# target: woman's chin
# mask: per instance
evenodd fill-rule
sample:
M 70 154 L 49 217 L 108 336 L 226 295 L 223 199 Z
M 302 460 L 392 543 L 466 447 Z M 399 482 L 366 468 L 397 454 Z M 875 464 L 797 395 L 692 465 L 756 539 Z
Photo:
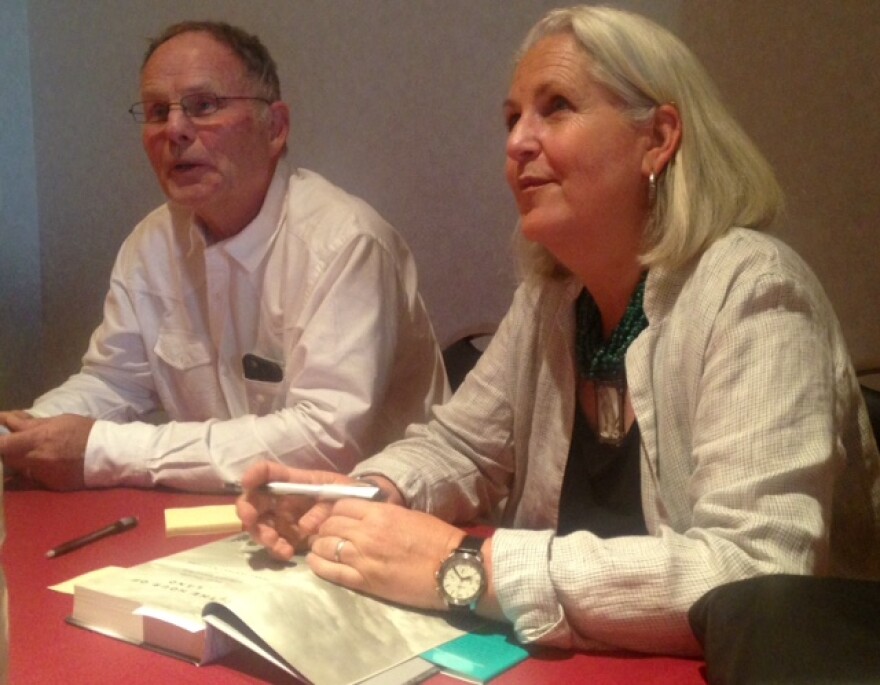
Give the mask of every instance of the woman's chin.
M 560 234 L 559 227 L 557 223 L 544 220 L 537 220 L 533 218 L 525 217 L 520 220 L 520 230 L 524 239 L 547 247 L 558 240 Z

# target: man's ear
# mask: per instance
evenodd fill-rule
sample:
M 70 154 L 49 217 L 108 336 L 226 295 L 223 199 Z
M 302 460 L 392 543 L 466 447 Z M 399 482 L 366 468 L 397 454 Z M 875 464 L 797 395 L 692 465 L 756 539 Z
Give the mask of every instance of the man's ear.
M 651 142 L 643 158 L 643 172 L 646 177 L 652 174 L 659 175 L 665 168 L 680 147 L 682 133 L 681 116 L 674 103 L 666 103 L 656 108 L 650 130 Z
M 276 101 L 269 104 L 270 112 L 270 145 L 279 153 L 284 150 L 286 145 L 290 127 L 290 114 L 288 105 L 281 101 Z

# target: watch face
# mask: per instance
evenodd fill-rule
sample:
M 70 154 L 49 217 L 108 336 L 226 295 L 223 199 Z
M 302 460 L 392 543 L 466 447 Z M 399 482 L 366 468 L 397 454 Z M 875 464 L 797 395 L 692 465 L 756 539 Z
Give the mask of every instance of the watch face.
M 459 606 L 469 605 L 482 594 L 485 582 L 485 574 L 480 560 L 474 555 L 466 553 L 457 553 L 445 561 L 439 572 L 439 583 L 442 594 L 448 603 Z

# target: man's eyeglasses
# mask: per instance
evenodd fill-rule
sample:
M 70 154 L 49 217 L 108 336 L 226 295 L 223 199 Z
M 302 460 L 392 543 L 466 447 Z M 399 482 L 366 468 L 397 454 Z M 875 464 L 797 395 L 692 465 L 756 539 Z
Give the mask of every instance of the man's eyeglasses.
M 133 104 L 128 111 L 137 123 L 157 124 L 167 122 L 171 109 L 178 108 L 190 119 L 197 119 L 209 116 L 224 108 L 227 101 L 234 100 L 252 100 L 261 101 L 267 104 L 271 104 L 270 100 L 261 97 L 247 96 L 221 96 L 205 93 L 193 93 L 180 98 L 180 102 L 144 101 Z

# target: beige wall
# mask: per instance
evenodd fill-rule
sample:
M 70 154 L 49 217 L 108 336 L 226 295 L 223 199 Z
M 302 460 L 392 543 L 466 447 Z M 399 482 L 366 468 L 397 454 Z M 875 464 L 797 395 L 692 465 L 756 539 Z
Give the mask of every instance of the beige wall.
M 820 277 L 841 320 L 857 369 L 880 369 L 880 3 L 875 0 L 683 0 L 680 35 L 694 49 L 717 82 L 734 113 L 770 159 L 787 194 L 788 213 L 776 232 L 799 251 Z
M 74 372 L 99 316 L 112 262 L 119 245 L 137 220 L 162 200 L 125 109 L 136 98 L 137 72 L 146 39 L 168 23 L 186 18 L 218 18 L 241 24 L 261 36 L 278 60 L 284 92 L 293 109 L 292 159 L 364 197 L 396 225 L 414 250 L 428 307 L 442 341 L 504 315 L 513 286 L 507 243 L 516 218 L 502 175 L 504 133 L 500 114 L 512 53 L 529 26 L 557 1 L 545 0 L 167 0 L 63 2 L 55 0 L 4 0 L 0 33 L 0 112 L 4 113 L 0 144 L 5 159 L 0 190 L 2 249 L 0 256 L 0 408 L 22 403 Z M 877 275 L 880 193 L 877 170 L 880 98 L 875 56 L 880 45 L 880 3 L 875 0 L 633 0 L 614 4 L 639 10 L 682 35 L 707 65 L 739 118 L 774 164 L 789 195 L 789 216 L 778 230 L 816 269 L 839 313 L 858 366 L 880 366 L 880 279 Z
M 31 145 L 36 168 L 6 167 L 14 181 L 36 187 L 37 212 L 23 221 L 20 212 L 4 215 L 3 233 L 13 237 L 3 248 L 22 251 L 21 235 L 29 234 L 43 275 L 34 284 L 0 270 L 0 303 L 36 301 L 39 306 L 18 306 L 0 327 L 0 408 L 25 402 L 74 373 L 100 315 L 112 262 L 121 242 L 140 218 L 163 199 L 140 147 L 139 129 L 125 111 L 137 97 L 137 75 L 146 41 L 171 22 L 195 18 L 223 19 L 260 35 L 278 63 L 284 97 L 292 105 L 291 157 L 295 163 L 314 170 L 371 203 L 399 229 L 411 246 L 419 268 L 422 291 L 441 342 L 486 323 L 496 323 L 507 309 L 514 284 L 507 245 L 517 217 L 502 175 L 505 136 L 501 113 L 513 52 L 528 28 L 557 2 L 546 0 L 149 0 L 66 2 L 53 0 L 0 0 L 0 8 L 14 8 L 18 25 L 0 28 L 0 36 L 15 39 L 0 45 L 0 84 L 6 77 L 20 86 L 16 103 L 0 97 L 0 110 L 22 113 L 15 130 L 0 126 L 2 140 Z M 679 0 L 618 0 L 617 5 L 639 9 L 674 29 Z M 7 261 L 20 265 L 23 255 L 12 255 Z

